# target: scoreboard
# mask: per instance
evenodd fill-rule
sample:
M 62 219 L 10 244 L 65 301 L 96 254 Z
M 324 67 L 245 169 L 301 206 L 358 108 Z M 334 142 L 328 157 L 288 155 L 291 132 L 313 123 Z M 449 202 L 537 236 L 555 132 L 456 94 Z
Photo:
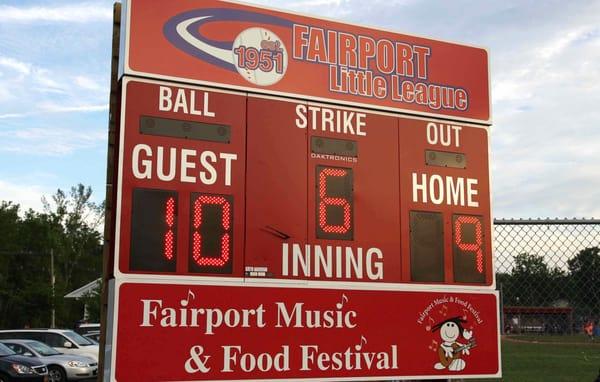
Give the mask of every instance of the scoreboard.
M 223 277 L 407 283 L 440 283 L 446 285 L 493 285 L 492 272 L 487 129 L 477 126 L 311 102 L 289 98 L 277 98 L 126 78 L 123 84 L 124 104 L 122 199 L 119 234 L 119 271 L 124 274 L 217 275 Z
M 110 259 L 114 266 L 106 276 L 114 289 L 109 318 L 113 329 L 107 340 L 110 375 L 105 380 L 133 381 L 141 379 L 208 381 L 243 380 L 343 380 L 500 377 L 498 301 L 493 270 L 490 204 L 489 139 L 490 119 L 486 50 L 219 0 L 157 2 L 130 0 L 122 5 L 119 95 L 115 174 L 115 208 Z

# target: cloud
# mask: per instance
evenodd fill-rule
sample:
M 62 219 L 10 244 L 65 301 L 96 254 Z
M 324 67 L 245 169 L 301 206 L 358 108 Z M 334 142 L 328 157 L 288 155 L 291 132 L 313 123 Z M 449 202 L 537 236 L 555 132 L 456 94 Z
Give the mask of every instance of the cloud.
M 89 75 L 72 73 L 73 68 L 64 68 L 64 72 L 59 72 L 11 57 L 0 56 L 0 73 L 6 74 L 0 78 L 0 119 L 13 119 L 30 116 L 42 113 L 82 113 L 104 111 L 109 110 L 106 102 L 108 90 L 108 86 L 103 86 Z
M 57 78 L 50 70 L 37 66 L 32 63 L 19 60 L 13 57 L 0 56 L 0 73 L 4 74 L 0 79 L 0 88 L 11 90 L 9 91 L 0 92 L 0 102 L 15 99 L 17 100 L 16 105 L 24 105 L 23 101 L 31 96 L 31 92 L 27 92 L 28 94 L 27 98 L 25 97 L 24 90 L 30 90 L 35 92 L 50 93 L 64 93 L 67 88 L 66 84 L 54 78 Z
M 107 137 L 106 131 L 100 129 L 91 131 L 88 129 L 78 131 L 72 128 L 52 127 L 30 127 L 28 128 L 19 128 L 6 131 L 0 131 L 0 137 L 4 143 L 0 148 L 0 152 L 5 152 L 38 155 L 57 156 L 62 156 L 73 153 L 74 151 L 96 147 L 100 144 L 105 144 Z
M 75 76 L 74 80 L 75 82 L 80 88 L 88 90 L 97 91 L 104 91 L 107 85 L 105 84 L 104 86 L 99 83 L 93 79 L 82 75 L 77 75 L 79 76 Z
M 329 6 L 339 6 L 345 1 L 341 0 L 305 0 L 301 1 L 295 1 L 288 4 L 287 5 L 292 8 L 306 7 Z
M 512 54 L 520 59 L 509 62 L 501 62 L 502 67 L 493 78 L 493 98 L 494 102 L 507 101 L 526 101 L 533 98 L 540 93 L 546 94 L 545 88 L 555 92 L 566 85 L 584 86 L 591 88 L 597 85 L 598 69 L 594 69 L 590 63 L 595 61 L 594 56 L 598 56 L 593 46 L 599 39 L 600 27 L 593 25 L 585 25 L 562 29 L 560 36 L 551 35 L 541 41 L 533 49 L 529 46 L 523 46 Z
M 100 6 L 96 4 L 78 4 L 76 5 L 46 6 L 38 6 L 18 7 L 5 5 L 0 7 L 0 23 L 5 23 L 12 22 L 19 23 L 42 22 L 60 22 L 79 23 L 108 21 L 112 20 L 113 14 L 110 6 Z
M 6 68 L 11 69 L 22 75 L 29 75 L 31 72 L 31 64 L 20 61 L 13 58 L 7 57 L 0 57 L 0 66 Z
M 584 36 L 592 34 L 596 28 L 592 26 L 585 26 L 581 27 L 577 27 L 574 29 L 562 34 L 562 36 L 550 41 L 541 47 L 537 49 L 537 55 L 544 60 L 549 60 L 563 52 L 574 42 L 580 40 Z
M 69 88 L 68 82 L 61 81 L 59 76 L 55 76 L 58 78 L 54 79 L 51 71 L 46 69 L 40 68 L 36 68 L 32 80 L 36 87 L 36 90 L 40 92 L 61 93 L 66 93 Z
M 16 118 L 20 118 L 30 115 L 27 113 L 9 113 L 5 114 L 0 114 L 0 119 L 7 119 Z
M 348 0 L 298 0 L 286 1 L 276 0 L 278 1 L 270 0 L 255 0 L 251 2 L 256 3 L 256 4 L 277 9 L 288 9 L 294 12 L 314 12 L 315 9 L 320 9 L 320 17 L 330 17 L 337 16 L 338 18 L 349 13 L 352 7 L 347 5 L 351 2 Z
M 108 104 L 88 105 L 65 105 L 57 104 L 50 102 L 46 102 L 39 105 L 40 110 L 43 111 L 55 113 L 76 112 L 89 112 L 108 111 L 109 107 Z
M 63 105 L 47 102 L 39 105 L 37 109 L 34 111 L 26 113 L 12 113 L 0 114 L 0 119 L 13 119 L 29 117 L 44 113 L 86 113 L 93 112 L 108 111 L 109 107 L 109 104 L 87 105 Z
M 13 183 L 2 180 L 0 180 L 0 201 L 12 201 L 17 204 L 19 204 L 21 208 L 21 212 L 25 211 L 31 208 L 37 211 L 40 211 L 44 208 L 41 200 L 43 196 L 51 194 L 51 190 L 47 189 L 43 186 L 34 184 L 25 184 L 21 182 Z

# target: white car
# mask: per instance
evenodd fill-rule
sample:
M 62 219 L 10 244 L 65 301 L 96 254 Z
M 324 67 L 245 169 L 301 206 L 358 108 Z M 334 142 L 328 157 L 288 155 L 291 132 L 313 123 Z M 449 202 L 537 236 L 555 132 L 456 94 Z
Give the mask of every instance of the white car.
M 58 382 L 75 381 L 97 377 L 98 364 L 90 358 L 71 354 L 63 354 L 43 343 L 33 340 L 20 340 L 14 339 L 12 340 L 0 340 L 0 343 L 2 343 L 19 355 L 37 359 L 48 366 L 48 376 L 49 382 Z
M 88 339 L 78 334 L 71 330 L 55 329 L 19 329 L 17 330 L 0 330 L 0 340 L 5 339 L 27 339 L 40 341 L 54 348 L 62 353 L 69 354 L 74 354 L 89 357 L 98 362 L 99 346 Z

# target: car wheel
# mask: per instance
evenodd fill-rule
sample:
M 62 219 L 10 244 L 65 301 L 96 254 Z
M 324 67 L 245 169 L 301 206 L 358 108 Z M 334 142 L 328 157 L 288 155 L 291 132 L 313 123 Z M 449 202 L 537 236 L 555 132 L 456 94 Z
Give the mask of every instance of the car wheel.
M 63 369 L 59 367 L 55 366 L 50 366 L 48 369 L 49 382 L 66 382 L 66 375 Z

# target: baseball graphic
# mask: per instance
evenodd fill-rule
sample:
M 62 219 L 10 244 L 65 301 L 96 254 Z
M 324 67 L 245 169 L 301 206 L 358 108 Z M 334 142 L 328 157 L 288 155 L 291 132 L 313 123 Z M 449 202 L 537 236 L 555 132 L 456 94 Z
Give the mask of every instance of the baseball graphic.
M 233 59 L 234 64 L 241 76 L 251 83 L 260 86 L 268 86 L 277 83 L 285 74 L 288 62 L 288 56 L 286 48 L 281 39 L 274 33 L 268 29 L 256 27 L 252 27 L 244 30 L 238 35 L 234 41 L 232 49 Z

